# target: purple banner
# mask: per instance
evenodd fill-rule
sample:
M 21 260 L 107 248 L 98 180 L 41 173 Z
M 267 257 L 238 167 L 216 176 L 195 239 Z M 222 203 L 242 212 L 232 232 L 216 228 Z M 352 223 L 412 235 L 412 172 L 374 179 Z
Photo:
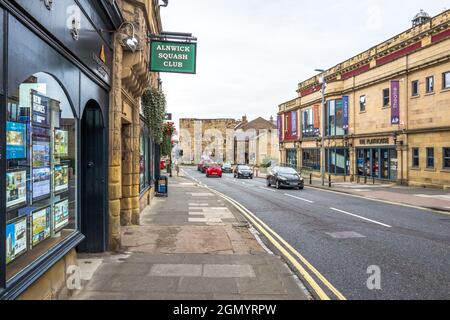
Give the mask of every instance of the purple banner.
M 344 130 L 348 130 L 349 128 L 349 97 L 347 96 L 343 96 L 342 99 L 343 106 L 342 125 Z
M 397 81 L 391 81 L 391 124 L 394 125 L 399 125 L 400 123 L 400 82 L 396 80 Z
M 297 111 L 292 111 L 291 114 L 291 133 L 292 137 L 297 137 Z

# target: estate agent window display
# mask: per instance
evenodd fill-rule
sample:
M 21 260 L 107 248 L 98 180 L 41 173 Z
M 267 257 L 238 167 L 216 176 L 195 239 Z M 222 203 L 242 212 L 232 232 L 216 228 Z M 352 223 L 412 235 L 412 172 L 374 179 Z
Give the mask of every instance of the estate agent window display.
M 9 97 L 7 111 L 6 136 L 6 156 L 7 160 L 6 183 L 6 273 L 8 281 L 17 275 L 29 265 L 76 230 L 77 187 L 76 183 L 77 143 L 77 122 L 65 93 L 55 78 L 45 73 L 38 73 L 31 76 L 20 85 L 14 96 Z

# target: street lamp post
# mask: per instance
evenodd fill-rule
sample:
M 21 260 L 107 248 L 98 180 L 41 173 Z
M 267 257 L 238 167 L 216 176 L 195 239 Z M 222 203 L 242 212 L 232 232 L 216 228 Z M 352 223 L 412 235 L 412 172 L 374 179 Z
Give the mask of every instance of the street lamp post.
M 326 87 L 325 78 L 324 72 L 326 71 L 321 69 L 317 69 L 314 71 L 322 73 L 321 79 L 322 85 L 322 113 L 321 120 L 322 118 L 321 150 L 321 174 L 322 186 L 325 186 L 325 151 L 326 153 L 325 146 L 325 136 L 326 132 L 325 123 L 325 91 Z

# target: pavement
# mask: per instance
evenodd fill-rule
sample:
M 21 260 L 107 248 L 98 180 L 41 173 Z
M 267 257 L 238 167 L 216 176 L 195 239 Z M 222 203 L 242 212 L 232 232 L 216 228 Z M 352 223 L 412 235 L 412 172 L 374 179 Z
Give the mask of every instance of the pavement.
M 209 179 L 192 168 L 185 167 L 186 173 L 201 183 L 237 201 L 269 228 L 273 231 L 274 238 L 280 238 L 298 252 L 298 261 L 331 299 L 338 298 L 337 292 L 348 299 L 390 300 L 417 299 L 450 299 L 450 216 L 446 213 L 434 211 L 400 203 L 367 198 L 377 192 L 395 192 L 397 196 L 396 201 L 401 198 L 397 194 L 418 198 L 421 202 L 422 197 L 414 191 L 410 194 L 405 191 L 410 189 L 379 185 L 370 187 L 370 191 L 359 191 L 354 189 L 367 190 L 363 187 L 352 185 L 340 186 L 341 191 L 344 187 L 350 193 L 336 192 L 336 184 L 331 190 L 307 187 L 303 190 L 277 189 L 267 187 L 263 179 L 244 180 L 234 179 L 232 175 L 224 174 L 222 179 Z M 428 196 L 436 196 L 435 192 L 444 195 L 442 191 L 424 189 L 419 193 Z M 379 279 L 379 287 L 372 285 L 374 279 Z M 351 192 L 359 192 L 362 196 L 354 196 Z M 308 278 L 301 278 L 305 283 L 309 284 Z M 330 284 L 336 289 L 332 292 Z M 316 288 L 308 286 L 312 291 Z
M 320 179 L 313 178 L 311 185 L 308 177 L 305 181 L 306 187 L 316 188 L 364 197 L 371 199 L 403 204 L 427 209 L 450 213 L 450 191 L 438 189 L 403 186 L 393 183 L 386 183 L 382 184 L 378 183 L 373 184 L 370 178 L 367 184 L 360 183 L 342 182 L 332 183 L 330 188 L 327 181 L 323 187 Z M 258 178 L 265 179 L 266 174 L 260 174 Z
M 123 227 L 123 251 L 119 254 L 79 255 L 79 265 L 81 269 L 82 289 L 71 292 L 70 299 L 77 300 L 264 300 L 308 300 L 312 297 L 299 279 L 283 261 L 264 246 L 256 231 L 250 227 L 237 210 L 217 195 L 199 186 L 185 176 L 170 178 L 169 187 L 169 196 L 165 198 L 155 198 L 151 205 L 144 210 L 140 226 Z

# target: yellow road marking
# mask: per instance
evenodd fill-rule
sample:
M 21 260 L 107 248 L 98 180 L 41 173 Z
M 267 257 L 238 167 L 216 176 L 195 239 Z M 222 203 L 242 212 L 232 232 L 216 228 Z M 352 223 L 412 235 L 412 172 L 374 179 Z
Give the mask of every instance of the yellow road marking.
M 286 249 L 281 246 L 279 242 L 274 239 L 269 233 L 270 232 L 283 244 L 296 256 L 300 259 L 313 274 L 340 300 L 347 300 L 325 277 L 296 250 L 275 232 L 270 228 L 250 211 L 241 204 L 227 196 L 224 195 L 217 191 L 207 187 L 208 189 L 234 204 L 236 208 L 260 230 L 271 242 L 296 268 L 314 290 L 321 300 L 331 300 L 323 290 L 311 276 Z
M 347 300 L 344 295 L 337 290 L 313 265 L 279 235 L 269 227 L 244 206 L 233 199 L 201 183 L 199 184 L 202 185 L 207 189 L 225 199 L 235 206 L 259 231 L 263 233 L 276 248 L 288 259 L 304 278 L 315 292 L 320 299 L 325 300 L 331 300 L 324 291 L 296 259 L 277 241 L 272 237 L 271 233 L 296 256 L 297 256 L 304 265 L 340 300 Z

